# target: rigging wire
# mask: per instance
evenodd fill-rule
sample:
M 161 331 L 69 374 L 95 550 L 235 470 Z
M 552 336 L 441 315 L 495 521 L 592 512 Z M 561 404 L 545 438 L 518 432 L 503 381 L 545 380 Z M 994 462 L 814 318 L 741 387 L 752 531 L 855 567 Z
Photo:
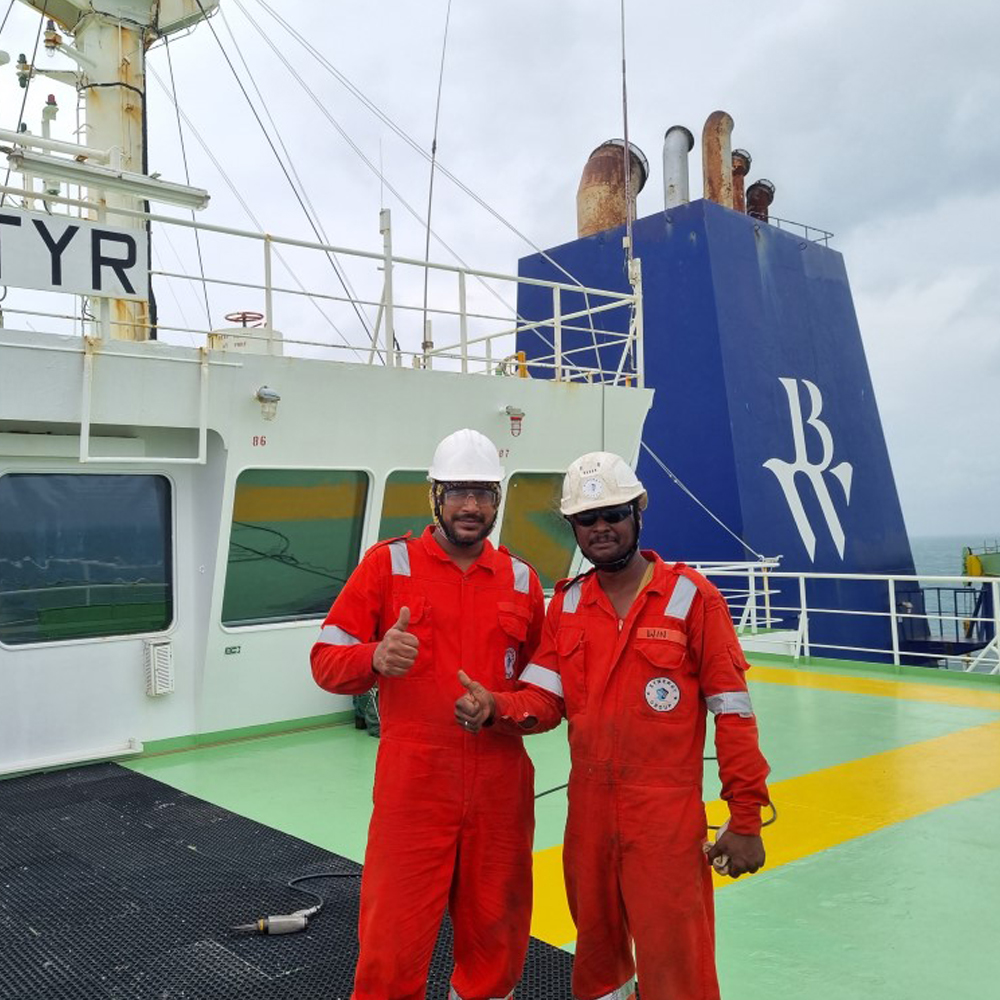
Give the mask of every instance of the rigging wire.
M 385 177 L 384 172 L 371 161 L 332 115 L 326 105 L 304 81 L 269 35 L 248 12 L 241 0 L 234 0 L 236 5 L 285 67 L 349 147 L 422 227 L 426 222 L 394 186 Z M 373 104 L 304 38 L 262 0 L 256 1 L 329 72 L 346 87 L 387 126 L 426 159 L 428 155 L 422 147 Z M 511 312 L 518 324 L 529 326 L 533 333 L 549 348 L 554 348 L 554 343 L 535 326 L 530 324 L 480 275 L 473 276 L 503 307 Z M 432 228 L 432 236 L 462 268 L 472 272 L 471 266 Z M 514 229 L 513 231 L 577 285 L 582 285 L 578 280 L 525 236 Z M 511 229 L 509 224 L 438 163 L 436 167 Z M 589 310 L 589 295 L 583 292 L 586 302 Z
M 366 96 L 304 37 L 283 18 L 264 0 L 256 0 L 257 4 L 265 10 L 353 95 L 370 111 L 385 124 L 416 152 L 425 159 L 429 159 L 429 154 L 421 145 Z M 583 285 L 580 281 L 527 236 L 444 166 L 438 162 L 436 169 L 456 185 L 494 218 L 577 285 Z M 238 6 L 242 6 L 240 0 L 235 0 Z
M 169 72 L 170 83 L 172 92 L 185 176 L 185 182 L 190 186 L 191 182 L 184 134 L 181 122 L 175 79 L 168 37 L 164 34 L 164 41 Z M 212 320 L 209 299 L 208 286 L 206 280 L 199 230 L 195 227 L 194 234 L 206 313 L 207 329 L 212 330 Z M 190 213 L 193 223 L 195 220 L 195 212 L 193 208 Z
M 0 22 L 0 33 L 1 35 L 6 25 L 8 19 L 16 1 L 17 0 L 10 0 L 10 2 L 6 12 L 4 15 L 2 22 Z
M 434 181 L 437 147 L 438 131 L 449 23 L 450 23 L 451 0 L 448 0 L 442 44 L 431 151 L 424 255 L 423 312 L 422 316 L 424 337 L 425 342 L 430 339 L 427 335 L 427 316 L 429 269 L 429 258 Z
M 23 121 L 26 104 L 34 74 L 34 66 L 40 40 L 47 13 L 47 1 L 42 10 L 31 59 L 29 74 L 25 82 L 24 92 L 15 132 L 19 132 Z M 12 168 L 9 161 L 4 181 L 4 188 L 8 184 Z M 0 207 L 5 203 L 6 190 L 0 196 Z M 6 23 L 6 15 L 3 22 Z
M 278 151 L 225 48 L 205 10 L 201 0 L 196 0 L 197 5 L 210 29 L 215 40 L 266 140 L 308 221 L 318 241 L 322 243 L 327 242 L 320 233 L 298 189 L 294 183 L 287 167 Z M 375 339 L 373 330 L 369 328 L 368 323 L 350 293 L 339 268 L 327 253 L 336 274 L 363 328 L 374 344 Z
M 753 554 L 758 560 L 763 561 L 767 558 L 753 548 L 730 528 L 705 505 L 676 475 L 660 458 L 643 439 L 640 443 L 642 448 L 650 455 L 653 460 L 675 485 L 677 486 L 705 512 L 711 518 L 742 546 L 745 550 Z
M 203 152 L 216 169 L 247 216 L 259 232 L 264 233 L 263 226 L 235 185 L 194 124 L 180 106 L 175 103 L 180 116 L 197 141 Z M 271 251 L 284 267 L 294 282 L 305 295 L 307 299 L 340 338 L 344 345 L 361 361 L 361 356 L 348 340 L 336 324 L 307 290 L 295 271 L 287 262 L 279 250 L 275 248 Z M 170 92 L 163 80 L 152 66 L 147 64 L 146 70 L 157 82 L 168 98 L 172 100 Z
M 245 71 L 251 83 L 286 158 L 287 162 L 321 236 L 321 242 L 329 245 L 331 241 L 328 237 L 319 215 L 309 196 L 305 186 L 295 166 L 294 158 L 290 154 L 261 90 L 258 86 L 224 10 L 220 7 L 220 14 Z M 359 307 L 356 303 L 358 297 L 346 273 L 337 263 L 336 254 L 331 251 L 325 251 L 325 255 L 340 279 L 341 283 L 357 312 Z M 383 360 L 381 351 L 378 351 L 374 335 L 369 327 L 365 327 L 380 359 Z

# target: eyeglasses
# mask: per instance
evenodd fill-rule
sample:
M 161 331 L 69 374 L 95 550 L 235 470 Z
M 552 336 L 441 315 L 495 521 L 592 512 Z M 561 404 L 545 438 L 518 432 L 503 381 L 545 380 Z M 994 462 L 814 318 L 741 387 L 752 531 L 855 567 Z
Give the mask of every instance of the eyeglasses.
M 478 506 L 495 506 L 497 502 L 497 497 L 494 490 L 487 488 L 471 488 L 463 487 L 446 489 L 443 493 L 444 502 L 451 506 L 463 506 L 470 498 Z
M 631 503 L 614 506 L 583 511 L 569 516 L 573 523 L 581 527 L 591 527 L 600 519 L 609 525 L 617 524 L 631 516 L 633 509 Z

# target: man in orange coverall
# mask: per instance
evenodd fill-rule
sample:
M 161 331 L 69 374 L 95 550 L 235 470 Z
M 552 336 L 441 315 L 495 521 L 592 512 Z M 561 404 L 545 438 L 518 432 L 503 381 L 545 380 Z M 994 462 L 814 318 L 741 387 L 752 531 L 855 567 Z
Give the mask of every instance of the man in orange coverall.
M 717 1000 L 711 862 L 735 878 L 764 864 L 760 808 L 768 802 L 767 773 L 744 675 L 747 667 L 724 600 L 712 584 L 683 564 L 667 564 L 653 552 L 637 550 L 646 492 L 626 462 L 602 451 L 583 456 L 571 465 L 564 482 L 561 510 L 573 526 L 580 549 L 596 569 L 559 585 L 549 607 L 541 643 L 521 677 L 521 690 L 492 692 L 465 676 L 466 694 L 456 701 L 455 716 L 468 729 L 496 720 L 499 729 L 515 724 L 525 732 L 547 730 L 567 716 L 572 761 L 564 851 L 567 896 L 578 933 L 573 972 L 573 993 L 577 1000 L 626 1000 L 634 995 L 636 971 L 643 1000 Z M 731 812 L 728 827 L 705 854 L 706 818 L 701 794 L 707 709 L 716 716 L 715 740 L 723 794 Z
M 359 927 L 360 949 L 353 994 L 354 1000 L 420 1000 L 424 997 L 429 963 L 446 904 L 455 930 L 451 1000 L 509 998 L 521 975 L 528 943 L 532 895 L 533 769 L 518 731 L 458 729 L 452 707 L 462 689 L 456 675 L 462 667 L 499 691 L 511 690 L 538 643 L 544 615 L 542 590 L 535 570 L 502 547 L 496 548 L 486 539 L 495 523 L 503 475 L 496 447 L 482 434 L 465 428 L 444 439 L 436 450 L 429 474 L 435 523 L 419 537 L 382 541 L 369 550 L 334 602 L 310 655 L 314 679 L 326 690 L 347 695 L 367 691 L 378 680 L 381 734 L 375 774 L 374 805 L 362 876 Z

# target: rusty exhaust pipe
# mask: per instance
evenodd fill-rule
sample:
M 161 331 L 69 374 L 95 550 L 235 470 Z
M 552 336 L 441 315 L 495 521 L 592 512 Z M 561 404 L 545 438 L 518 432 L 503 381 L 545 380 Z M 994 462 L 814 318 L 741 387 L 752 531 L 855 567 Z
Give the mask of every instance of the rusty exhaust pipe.
M 666 210 L 689 202 L 689 185 L 688 156 L 694 145 L 694 136 L 685 126 L 674 125 L 665 134 L 663 146 L 664 197 Z
M 744 179 L 748 173 L 753 159 L 748 152 L 742 149 L 737 149 L 732 151 L 732 170 L 733 204 L 734 210 L 742 213 L 746 213 L 746 201 L 744 189 Z
M 732 117 L 724 111 L 714 111 L 706 120 L 702 135 L 703 172 L 704 178 L 704 197 L 728 208 L 733 208 L 732 161 L 730 138 L 734 123 Z
M 769 207 L 773 200 L 775 192 L 775 185 L 768 180 L 763 178 L 756 181 L 746 191 L 747 205 L 747 214 L 766 223 L 769 219 Z
M 649 176 L 648 160 L 635 144 L 629 143 L 630 179 L 630 205 L 626 206 L 624 155 L 625 142 L 619 138 L 603 143 L 592 152 L 584 168 L 577 194 L 577 215 L 578 237 L 584 237 L 625 224 L 629 218 L 635 219 L 636 198 Z

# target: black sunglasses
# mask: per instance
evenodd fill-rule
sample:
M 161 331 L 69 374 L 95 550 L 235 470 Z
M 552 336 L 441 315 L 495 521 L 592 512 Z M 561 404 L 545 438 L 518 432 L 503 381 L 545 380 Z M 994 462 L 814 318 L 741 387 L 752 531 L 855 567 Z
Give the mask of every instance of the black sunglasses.
M 632 503 L 583 511 L 569 516 L 573 523 L 581 527 L 592 527 L 599 519 L 610 525 L 619 523 L 632 515 Z

